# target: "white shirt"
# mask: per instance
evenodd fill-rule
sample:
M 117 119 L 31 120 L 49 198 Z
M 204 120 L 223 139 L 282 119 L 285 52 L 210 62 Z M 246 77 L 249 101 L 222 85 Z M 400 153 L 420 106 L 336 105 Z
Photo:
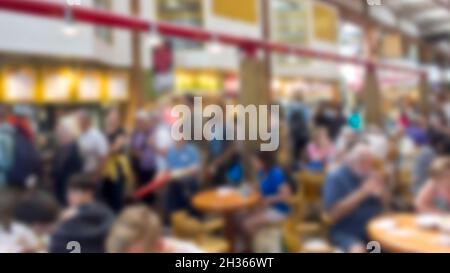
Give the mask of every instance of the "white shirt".
M 99 167 L 100 161 L 102 158 L 106 157 L 109 151 L 109 146 L 108 142 L 106 138 L 102 132 L 96 128 L 93 127 L 88 130 L 80 135 L 79 142 L 79 146 L 80 150 L 83 160 L 83 171 L 88 172 L 96 171 Z
M 0 253 L 20 253 L 25 251 L 25 250 L 34 248 L 37 244 L 38 240 L 32 231 L 25 226 L 18 223 L 12 223 L 10 229 L 6 230 L 4 227 L 0 226 Z
M 172 238 L 164 238 L 164 245 L 168 253 L 182 254 L 191 253 L 205 253 L 200 248 L 193 243 L 186 241 L 176 239 Z
M 171 127 L 165 124 L 160 124 L 156 129 L 154 138 L 155 142 L 155 145 L 158 150 L 161 151 L 167 150 L 174 145 L 174 141 L 171 135 Z M 156 159 L 157 161 L 158 169 L 161 170 L 166 169 L 167 165 L 165 159 L 165 155 L 162 155 L 158 153 L 158 155 Z

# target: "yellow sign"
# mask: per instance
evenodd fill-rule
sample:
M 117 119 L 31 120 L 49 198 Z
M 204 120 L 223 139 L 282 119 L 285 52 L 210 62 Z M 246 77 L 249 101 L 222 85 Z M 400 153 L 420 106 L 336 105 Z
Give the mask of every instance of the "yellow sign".
M 401 36 L 396 34 L 386 34 L 383 36 L 382 45 L 382 53 L 383 57 L 392 58 L 398 58 L 402 56 L 403 55 L 403 51 L 402 40 Z
M 104 80 L 101 73 L 97 71 L 87 71 L 82 73 L 79 81 L 78 90 L 78 100 L 84 102 L 98 102 L 102 101 L 104 88 Z
M 44 74 L 41 96 L 42 101 L 48 103 L 52 103 L 71 102 L 74 86 L 75 80 L 75 74 L 73 70 L 66 68 L 61 69 L 45 69 Z
M 212 8 L 215 15 L 235 20 L 254 24 L 258 22 L 259 14 L 259 7 L 258 0 L 212 0 Z
M 210 95 L 218 94 L 222 90 L 223 84 L 223 80 L 220 74 L 211 71 L 191 71 L 177 70 L 175 77 L 175 84 L 176 92 L 180 94 L 186 92 L 198 94 L 212 94 Z
M 122 73 L 117 72 L 115 73 L 109 73 L 107 81 L 107 99 L 110 101 L 124 101 L 128 99 L 129 87 L 129 79 L 127 75 L 128 74 Z
M 1 93 L 1 97 L 2 101 L 10 103 L 31 103 L 35 101 L 36 95 L 36 85 L 37 87 L 36 72 L 32 68 L 24 67 L 19 67 L 15 68 L 8 68 L 4 69 L 3 74 L 4 75 L 2 84 Z
M 324 42 L 336 44 L 338 40 L 338 26 L 339 22 L 338 13 L 336 9 L 328 5 L 320 3 L 314 3 L 313 7 L 314 29 L 314 36 L 316 40 Z

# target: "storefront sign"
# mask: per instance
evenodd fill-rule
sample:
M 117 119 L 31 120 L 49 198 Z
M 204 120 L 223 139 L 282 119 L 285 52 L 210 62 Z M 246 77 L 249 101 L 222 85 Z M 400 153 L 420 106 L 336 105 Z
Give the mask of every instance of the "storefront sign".
M 319 41 L 334 44 L 336 44 L 338 40 L 338 31 L 339 19 L 337 10 L 331 6 L 321 3 L 315 2 L 313 5 L 313 9 L 314 27 L 313 31 L 315 39 Z
M 43 102 L 55 103 L 68 102 L 71 100 L 74 83 L 74 72 L 69 69 L 45 69 L 44 74 L 42 89 L 42 98 Z
M 4 88 L 3 93 L 2 100 L 6 102 L 12 102 L 16 103 L 19 102 L 30 103 L 35 101 L 36 95 L 36 73 L 33 69 L 25 67 L 21 67 L 19 68 L 9 68 L 5 69 L 4 74 Z
M 97 102 L 101 101 L 102 97 L 102 80 L 101 73 L 96 71 L 90 71 L 86 72 L 83 72 L 81 75 L 78 90 L 78 99 L 83 102 Z
M 258 11 L 259 7 L 258 0 L 244 0 L 246 1 L 238 0 L 212 0 L 212 9 L 214 14 L 218 16 L 224 17 L 230 19 L 255 24 L 258 22 Z
M 124 101 L 128 99 L 129 87 L 129 77 L 124 73 L 109 73 L 107 81 L 107 99 L 111 101 Z

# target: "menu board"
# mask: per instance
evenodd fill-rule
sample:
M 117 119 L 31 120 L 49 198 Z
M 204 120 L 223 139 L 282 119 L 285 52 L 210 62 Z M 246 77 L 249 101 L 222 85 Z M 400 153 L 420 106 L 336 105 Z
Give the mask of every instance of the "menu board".
M 97 71 L 85 71 L 87 72 L 82 72 L 80 77 L 78 89 L 78 100 L 82 102 L 97 102 L 101 101 L 102 97 L 102 80 L 101 73 Z
M 176 89 L 177 93 L 182 93 L 186 91 L 197 94 L 218 94 L 222 90 L 223 84 L 223 80 L 220 74 L 214 72 L 204 71 L 184 71 L 178 70 L 175 75 L 175 81 Z
M 69 69 L 44 69 L 44 75 L 42 89 L 42 101 L 49 103 L 53 103 L 70 102 L 72 98 L 74 83 L 75 81 L 74 76 L 74 72 Z
M 402 57 L 403 53 L 402 38 L 399 34 L 389 33 L 383 35 L 382 40 L 382 56 L 386 58 L 398 58 Z
M 128 99 L 129 89 L 129 79 L 126 73 L 109 73 L 107 81 L 107 99 L 111 101 L 124 101 Z
M 4 70 L 4 78 L 2 99 L 6 102 L 16 102 L 30 103 L 34 101 L 36 97 L 36 73 L 33 69 L 25 67 L 20 67 L 18 68 L 8 68 Z
M 244 0 L 246 1 L 238 0 L 212 0 L 212 6 L 213 12 L 215 15 L 235 20 L 242 21 L 248 23 L 252 23 L 254 24 L 258 22 L 258 15 L 259 17 L 258 8 L 259 10 L 258 0 Z
M 338 31 L 339 19 L 337 10 L 331 6 L 321 3 L 315 2 L 313 6 L 314 29 L 313 27 L 314 38 L 319 41 L 334 44 L 338 43 Z
M 310 25 L 308 16 L 310 8 L 310 2 L 305 0 L 288 0 L 286 1 L 270 1 L 271 7 L 271 14 L 272 18 L 271 23 L 271 40 L 295 46 L 308 46 L 310 39 Z M 274 54 L 274 61 L 277 65 L 284 66 L 296 66 L 300 64 L 305 64 L 308 62 L 303 59 L 298 58 L 296 63 L 291 62 L 288 55 L 284 55 Z

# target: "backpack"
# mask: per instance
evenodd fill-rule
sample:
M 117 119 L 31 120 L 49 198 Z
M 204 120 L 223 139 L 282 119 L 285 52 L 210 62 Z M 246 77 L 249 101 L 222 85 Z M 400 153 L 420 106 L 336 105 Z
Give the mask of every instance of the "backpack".
M 17 130 L 15 134 L 15 143 L 13 151 L 13 162 L 10 169 L 8 173 L 8 182 L 11 186 L 24 188 L 26 185 L 27 179 L 31 176 L 37 173 L 39 165 L 39 157 L 38 153 L 31 140 L 24 135 L 20 130 Z
M 302 139 L 307 140 L 309 137 L 309 132 L 307 124 L 306 118 L 303 111 L 300 109 L 296 109 L 290 114 L 288 122 L 290 127 L 291 136 L 297 139 Z

